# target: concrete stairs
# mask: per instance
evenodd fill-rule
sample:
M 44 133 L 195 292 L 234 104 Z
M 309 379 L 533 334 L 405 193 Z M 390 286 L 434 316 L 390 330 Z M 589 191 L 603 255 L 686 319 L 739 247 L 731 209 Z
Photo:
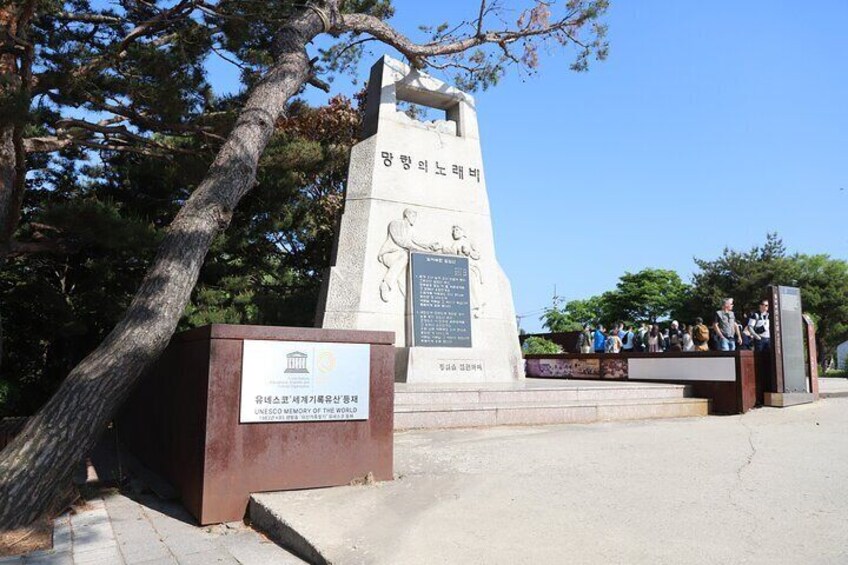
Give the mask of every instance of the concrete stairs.
M 434 428 L 449 428 L 506 425 L 527 425 L 595 422 L 599 421 L 706 416 L 709 411 L 709 400 L 692 398 L 690 387 L 682 385 L 617 381 L 589 381 L 542 379 L 526 379 L 522 382 L 506 384 L 413 385 L 402 383 L 395 384 L 395 430 Z

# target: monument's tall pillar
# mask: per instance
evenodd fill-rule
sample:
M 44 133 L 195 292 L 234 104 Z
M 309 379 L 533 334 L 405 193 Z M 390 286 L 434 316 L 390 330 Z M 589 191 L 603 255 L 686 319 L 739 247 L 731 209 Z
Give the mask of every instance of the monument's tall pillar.
M 471 96 L 385 56 L 372 67 L 367 95 L 363 140 L 352 149 L 344 207 L 332 267 L 325 280 L 316 323 L 327 328 L 389 330 L 396 332 L 398 380 L 410 382 L 503 382 L 524 378 L 510 285 L 496 258 L 474 100 Z M 397 110 L 397 101 L 406 101 L 443 111 L 446 119 L 422 123 Z

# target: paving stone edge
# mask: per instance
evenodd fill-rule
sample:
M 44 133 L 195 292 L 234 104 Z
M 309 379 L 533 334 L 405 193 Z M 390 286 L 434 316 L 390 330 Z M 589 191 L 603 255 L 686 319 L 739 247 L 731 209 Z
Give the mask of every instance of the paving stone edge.
M 251 497 L 249 502 L 248 513 L 253 527 L 263 533 L 275 542 L 298 557 L 313 565 L 332 565 L 332 561 L 327 558 L 324 553 L 303 535 L 295 530 L 285 519 Z

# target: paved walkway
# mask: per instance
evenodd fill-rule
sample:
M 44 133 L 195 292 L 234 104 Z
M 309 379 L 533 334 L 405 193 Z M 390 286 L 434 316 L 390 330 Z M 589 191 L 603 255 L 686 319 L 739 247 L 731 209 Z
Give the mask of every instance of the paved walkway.
M 821 396 L 825 398 L 844 397 L 848 397 L 848 379 L 844 378 L 838 378 L 828 377 L 819 379 L 819 391 Z
M 75 514 L 66 514 L 55 521 L 53 550 L 37 552 L 24 556 L 0 558 L 0 564 L 101 565 L 148 565 L 171 564 L 192 565 L 242 564 L 246 565 L 299 564 L 304 563 L 241 522 L 202 528 L 195 525 L 193 519 L 178 503 L 163 501 L 152 495 L 140 497 L 138 502 L 120 494 L 115 493 L 90 501 L 85 509 Z
M 254 524 L 261 527 L 263 515 L 276 514 L 278 531 L 297 544 L 296 532 L 331 563 L 408 564 L 445 563 L 480 564 L 697 564 L 734 563 L 779 565 L 848 564 L 848 398 L 834 397 L 791 408 L 761 408 L 744 415 L 612 423 L 407 432 L 395 435 L 395 481 L 363 486 L 253 495 L 266 509 L 255 513 Z
M 741 416 L 602 424 L 408 432 L 395 435 L 397 481 L 362 487 L 346 487 L 257 496 L 270 502 L 290 525 L 336 563 L 600 563 L 792 563 L 848 564 L 848 493 L 843 486 L 848 464 L 848 379 L 821 379 L 820 388 L 825 398 L 817 404 L 781 409 L 762 408 Z M 0 564 L 298 564 L 303 562 L 241 523 L 200 528 L 180 505 L 147 494 L 134 500 L 115 492 L 89 502 L 85 509 L 56 519 L 53 550 L 0 559 Z

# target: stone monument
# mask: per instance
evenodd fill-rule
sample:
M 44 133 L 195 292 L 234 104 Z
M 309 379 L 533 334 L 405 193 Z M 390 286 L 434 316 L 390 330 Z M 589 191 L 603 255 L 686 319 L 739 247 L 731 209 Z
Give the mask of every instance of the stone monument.
M 769 390 L 764 393 L 764 403 L 769 406 L 791 406 L 815 401 L 817 392 L 808 377 L 805 359 L 809 356 L 805 351 L 803 314 L 800 288 L 795 287 L 781 286 L 770 286 L 771 353 L 772 377 Z M 810 352 L 814 353 L 815 344 L 814 339 Z
M 367 93 L 363 140 L 352 148 L 344 207 L 330 271 L 325 278 L 316 321 L 323 328 L 395 331 L 397 352 L 396 380 L 413 383 L 451 383 L 508 382 L 523 379 L 523 368 L 510 285 L 496 258 L 474 98 L 387 56 L 372 66 Z M 423 122 L 409 117 L 396 106 L 402 100 L 444 112 L 444 119 Z

